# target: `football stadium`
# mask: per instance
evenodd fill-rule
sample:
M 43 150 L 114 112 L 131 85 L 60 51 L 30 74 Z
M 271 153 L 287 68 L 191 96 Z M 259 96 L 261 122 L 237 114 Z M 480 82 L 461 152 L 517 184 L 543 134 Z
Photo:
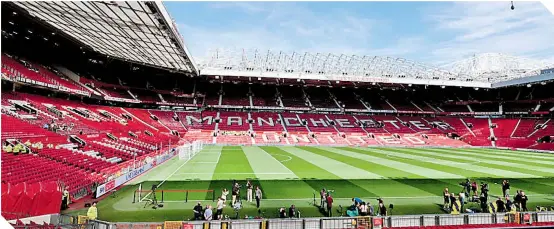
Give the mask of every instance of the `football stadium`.
M 1 144 L 1 216 L 14 228 L 52 229 L 65 228 L 108 229 L 119 228 L 200 229 L 208 228 L 283 229 L 396 228 L 400 229 L 501 228 L 548 228 L 554 225 L 554 62 L 494 53 L 477 54 L 442 67 L 397 57 L 214 47 L 205 58 L 199 58 L 187 48 L 199 44 L 186 42 L 166 4 L 159 1 L 1 2 L 1 76 Z

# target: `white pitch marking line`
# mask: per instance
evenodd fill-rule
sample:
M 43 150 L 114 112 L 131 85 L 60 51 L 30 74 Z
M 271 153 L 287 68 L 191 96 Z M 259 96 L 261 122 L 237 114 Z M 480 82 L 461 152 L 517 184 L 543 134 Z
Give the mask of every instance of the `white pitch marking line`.
M 286 162 L 292 160 L 292 157 L 288 156 L 289 155 L 277 154 L 272 154 L 270 155 L 275 155 L 287 157 L 289 158 L 284 160 L 278 161 L 281 163 Z
M 249 175 L 254 174 L 271 175 L 286 175 L 295 174 L 293 173 L 179 173 L 176 175 L 199 175 L 214 174 L 218 174 L 235 175 Z
M 186 161 L 175 170 L 175 171 L 165 178 L 162 182 L 157 185 L 157 189 L 158 188 L 166 181 L 171 177 L 185 165 L 191 160 L 193 159 L 191 158 L 190 158 Z M 152 191 L 150 192 L 139 201 L 141 202 L 151 194 L 152 194 Z M 199 152 L 193 156 L 193 157 L 203 152 L 201 151 Z
M 218 164 L 220 160 L 222 153 L 221 151 L 218 156 L 217 161 L 216 160 L 215 164 Z
M 452 162 L 441 163 L 441 164 L 450 165 L 472 165 L 479 164 L 483 161 L 478 160 L 477 161 L 465 163 L 452 161 Z M 394 155 L 388 154 L 386 156 L 390 158 L 403 158 Z M 433 160 L 421 160 L 419 161 L 426 162 L 430 162 Z

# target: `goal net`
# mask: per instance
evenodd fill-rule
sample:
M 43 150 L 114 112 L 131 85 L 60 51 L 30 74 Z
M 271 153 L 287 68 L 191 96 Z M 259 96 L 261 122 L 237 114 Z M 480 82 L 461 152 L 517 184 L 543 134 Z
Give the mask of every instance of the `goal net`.
M 178 151 L 180 160 L 189 160 L 195 155 L 202 150 L 203 146 L 203 142 L 201 141 L 194 141 L 194 142 L 177 147 L 176 150 Z

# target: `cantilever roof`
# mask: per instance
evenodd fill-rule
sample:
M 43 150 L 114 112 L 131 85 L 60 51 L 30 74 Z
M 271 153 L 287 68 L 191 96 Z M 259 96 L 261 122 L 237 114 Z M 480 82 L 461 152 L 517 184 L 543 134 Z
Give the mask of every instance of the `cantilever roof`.
M 179 71 L 194 73 L 198 74 L 198 70 L 175 27 L 164 7 L 160 2 L 146 1 L 53 1 L 22 1 L 13 3 L 27 11 L 30 15 L 42 20 L 81 43 L 97 52 L 116 58 L 137 63 Z
M 377 56 L 364 56 L 324 53 L 294 53 L 266 51 L 232 49 L 218 49 L 212 51 L 207 58 L 199 62 L 202 75 L 211 75 L 261 77 L 293 78 L 323 80 L 395 83 L 474 87 L 491 87 L 493 83 L 505 82 L 516 79 L 526 79 L 541 74 L 541 70 L 548 68 L 549 64 L 529 61 L 529 60 L 502 55 L 495 55 L 475 56 L 460 63 L 454 63 L 450 70 L 432 66 L 400 58 Z

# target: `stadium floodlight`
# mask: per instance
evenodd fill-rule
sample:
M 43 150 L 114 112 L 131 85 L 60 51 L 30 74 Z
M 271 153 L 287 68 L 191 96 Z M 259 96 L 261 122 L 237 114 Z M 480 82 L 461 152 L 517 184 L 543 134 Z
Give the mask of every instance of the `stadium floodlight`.
M 443 89 L 446 87 L 443 85 L 440 87 Z

